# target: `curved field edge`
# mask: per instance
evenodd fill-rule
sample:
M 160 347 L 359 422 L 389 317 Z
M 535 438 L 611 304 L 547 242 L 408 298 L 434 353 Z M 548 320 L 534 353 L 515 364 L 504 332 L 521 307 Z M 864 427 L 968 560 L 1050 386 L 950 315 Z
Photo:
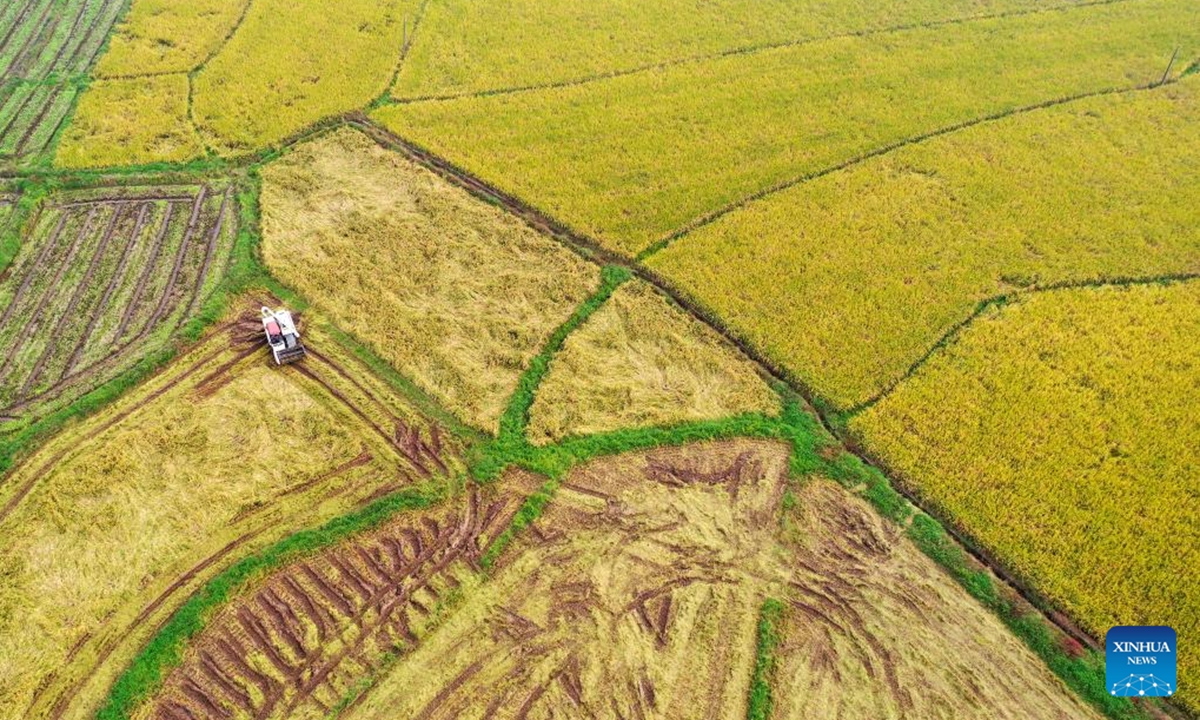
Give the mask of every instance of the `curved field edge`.
M 905 533 L 927 555 L 947 570 L 975 599 L 997 614 L 1071 689 L 1113 718 L 1143 718 L 1146 713 L 1128 701 L 1105 694 L 1102 655 L 1076 649 L 1066 637 L 996 580 L 992 574 L 955 543 L 937 521 L 921 512 L 893 489 L 882 473 L 846 452 L 794 395 L 779 385 L 782 410 L 778 418 L 752 414 L 716 421 L 615 432 L 576 438 L 551 446 L 533 448 L 525 438 L 529 407 L 550 360 L 570 332 L 581 325 L 629 275 L 626 269 L 605 267 L 601 286 L 551 338 L 525 373 L 505 412 L 501 436 L 485 445 L 465 482 L 490 482 L 509 466 L 521 467 L 547 477 L 547 483 L 527 499 L 510 524 L 485 551 L 483 566 L 490 566 L 516 535 L 541 515 L 568 469 L 596 457 L 707 440 L 737 438 L 767 438 L 785 441 L 791 446 L 790 475 L 796 480 L 815 473 L 825 475 L 867 499 L 878 512 L 905 528 Z M 423 488 L 398 492 L 310 531 L 300 532 L 222 571 L 186 602 L 141 651 L 113 687 L 97 717 L 103 720 L 128 719 L 139 704 L 157 691 L 169 671 L 178 665 L 188 642 L 200 632 L 213 612 L 256 580 L 294 558 L 320 550 L 380 524 L 404 510 L 427 508 L 446 499 L 448 493 Z M 769 672 L 756 673 L 755 692 L 760 694 Z M 789 491 L 783 502 L 795 503 L 795 496 Z

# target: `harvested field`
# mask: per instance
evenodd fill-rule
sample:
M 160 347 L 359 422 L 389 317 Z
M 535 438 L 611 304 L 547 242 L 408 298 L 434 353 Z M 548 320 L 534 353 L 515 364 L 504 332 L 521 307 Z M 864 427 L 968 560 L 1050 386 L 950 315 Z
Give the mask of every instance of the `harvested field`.
M 863 37 L 846 37 L 755 53 L 734 55 L 578 85 L 510 94 L 396 105 L 373 111 L 372 116 L 405 138 L 445 158 L 616 251 L 632 255 L 720 209 L 779 184 L 835 167 L 857 157 L 937 131 L 1065 97 L 1144 85 L 1160 80 L 1175 47 L 1181 59 L 1200 56 L 1200 5 L 1193 0 L 1148 0 L 1086 7 Z
M 55 157 L 56 165 L 68 168 L 95 168 L 159 162 L 181 162 L 204 154 L 203 144 L 188 117 L 188 78 L 184 75 L 163 75 L 140 78 L 101 80 L 93 82 L 81 99 L 73 121 L 64 132 Z
M 115 677 L 154 631 L 200 583 L 245 555 L 398 488 L 443 483 L 462 470 L 460 441 L 424 417 L 317 327 L 305 327 L 310 355 L 302 365 L 275 368 L 263 347 L 255 303 L 250 315 L 225 325 L 134 392 L 83 423 L 69 427 L 0 483 L 0 574 L 6 578 L 0 594 L 0 715 L 8 717 L 90 718 Z
M 1038 0 L 904 0 L 885 3 L 849 3 L 839 0 L 717 0 L 698 4 L 689 0 L 662 0 L 652 3 L 629 0 L 598 0 L 583 6 L 569 0 L 505 0 L 483 3 L 464 0 L 430 3 L 422 19 L 417 38 L 392 92 L 402 98 L 453 95 L 567 82 L 705 55 L 809 40 L 841 34 L 869 32 L 907 25 L 952 23 L 962 19 L 985 15 L 1046 9 L 1048 5 Z M 1076 3 L 1065 2 L 1048 7 L 1068 6 Z
M 67 117 L 88 71 L 124 5 L 123 0 L 11 0 L 0 13 L 0 167 L 36 156 L 47 148 Z
M 867 400 L 900 379 L 947 331 L 970 316 L 980 301 L 999 295 L 1059 283 L 1200 272 L 1200 210 L 1191 181 L 1200 160 L 1195 130 L 1200 122 L 1200 75 L 1190 75 L 1177 83 L 1154 89 L 1083 100 L 965 129 L 867 161 L 757 201 L 675 241 L 647 263 L 720 316 L 775 361 L 841 407 L 851 407 Z
M 299 147 L 262 170 L 263 257 L 270 269 L 416 383 L 472 425 L 493 431 L 520 374 L 550 335 L 598 284 L 598 269 L 512 216 L 479 200 L 354 130 L 342 129 Z
M 937 353 L 908 380 L 850 423 L 854 433 L 918 492 L 1025 581 L 1099 638 L 1113 625 L 1171 625 L 1183 638 L 1200 633 L 1200 542 L 1200 439 L 1194 413 L 1200 405 L 1200 283 L 1194 281 L 1166 286 L 1064 290 L 1035 293 L 973 321 L 955 342 Z M 1193 683 L 1200 677 L 1200 655 L 1191 644 L 1179 645 L 1180 702 L 1200 710 Z
M 788 598 L 790 624 L 782 659 L 803 681 L 844 672 L 837 686 L 819 686 L 819 695 L 784 672 L 777 674 L 778 717 L 806 717 L 804 709 L 845 701 L 849 717 L 898 717 L 896 707 L 927 710 L 906 717 L 972 717 L 960 694 L 974 678 L 993 685 L 981 690 L 981 718 L 1095 718 L 997 620 L 860 501 L 823 480 L 804 487 L 792 516 L 796 539 L 780 544 L 778 516 L 789 454 L 785 446 L 760 441 L 732 441 L 645 452 L 592 462 L 570 474 L 543 516 L 505 553 L 489 580 L 467 590 L 458 608 L 412 651 L 401 654 L 373 688 L 342 715 L 350 719 L 529 717 L 745 717 L 759 607 L 765 594 Z M 802 622 L 797 614 L 808 606 L 817 611 Z M 831 658 L 827 638 L 845 653 Z
M 532 443 L 541 445 L 568 437 L 632 427 L 669 425 L 700 420 L 715 420 L 741 413 L 758 412 L 769 415 L 778 413 L 779 398 L 759 375 L 756 366 L 709 328 L 644 282 L 633 282 L 620 286 L 607 304 L 591 316 L 579 330 L 568 337 L 562 350 L 554 356 L 531 410 L 528 434 Z
M 816 480 L 800 490 L 789 520 L 794 528 L 792 574 L 789 581 L 781 642 L 776 652 L 775 718 L 793 720 L 835 718 L 872 720 L 909 718 L 971 720 L 1064 720 L 1099 716 L 1065 688 L 1029 649 L 1022 645 L 996 617 L 973 601 L 950 576 L 903 537 L 901 528 L 880 518 L 864 503 L 833 483 Z
M 542 517 L 505 551 L 487 583 L 466 594 L 461 607 L 411 653 L 402 654 L 378 685 L 344 716 L 358 720 L 395 717 L 484 718 L 497 714 L 516 717 L 743 717 L 753 661 L 757 611 L 764 595 L 785 576 L 784 559 L 769 551 L 789 458 L 785 445 L 738 441 L 677 450 L 661 450 L 593 462 L 571 473 Z
M 16 428 L 110 380 L 147 355 L 165 346 L 177 328 L 194 316 L 221 280 L 228 265 L 237 228 L 237 202 L 232 186 L 221 181 L 197 186 L 170 186 L 101 188 L 53 193 L 25 225 L 21 248 L 11 267 L 0 276 L 0 414 L 13 418 L 3 429 Z
M 278 718 L 323 717 L 399 652 L 416 644 L 432 630 L 467 586 L 474 583 L 482 551 L 510 522 L 526 492 L 536 486 L 531 477 L 504 484 L 503 488 L 471 486 L 465 493 L 430 511 L 408 511 L 390 523 L 313 557 L 286 566 L 216 614 L 196 641 L 191 643 L 181 665 L 168 675 L 163 690 L 135 714 L 134 718 Z

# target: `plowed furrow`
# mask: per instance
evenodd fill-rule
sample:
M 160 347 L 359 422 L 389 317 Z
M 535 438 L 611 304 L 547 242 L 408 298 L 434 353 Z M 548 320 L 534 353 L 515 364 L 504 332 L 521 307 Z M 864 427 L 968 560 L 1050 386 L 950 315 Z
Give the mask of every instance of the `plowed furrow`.
M 190 700 L 205 711 L 209 717 L 215 717 L 224 720 L 232 720 L 233 712 L 225 704 L 218 701 L 206 692 L 204 688 L 191 677 L 185 677 L 180 687 L 182 693 L 187 696 Z
M 339 557 L 333 556 L 329 558 L 330 563 L 339 573 L 342 578 L 350 588 L 360 595 L 364 604 L 368 603 L 372 599 L 374 594 L 373 589 L 361 580 L 358 575 L 354 572 Z
M 196 228 L 202 206 L 208 191 L 208 186 L 202 186 L 193 204 L 191 215 L 178 249 L 172 269 L 154 312 L 143 330 L 143 334 L 154 328 L 171 303 L 182 265 Z
M 48 306 L 50 299 L 56 295 L 62 276 L 73 260 L 89 231 L 95 215 L 95 208 L 88 214 L 82 227 L 69 248 L 66 255 L 57 268 L 52 279 L 42 294 L 37 305 L 7 353 L 4 363 L 0 365 L 0 378 L 4 377 L 13 360 L 36 331 L 41 320 L 41 316 Z
M 237 612 L 237 617 L 239 624 L 254 647 L 263 653 L 270 663 L 285 677 L 294 678 L 299 670 L 285 659 L 272 641 L 266 626 L 246 607 L 240 607 Z
M 201 298 L 201 292 L 209 271 L 217 243 L 222 230 L 228 201 L 232 190 L 227 187 L 223 196 L 213 230 L 209 234 L 205 249 L 204 259 L 197 277 L 194 282 L 184 318 L 191 316 L 194 312 L 197 304 Z
M 100 318 L 104 317 L 112 297 L 124 277 L 134 245 L 140 236 L 144 226 L 149 205 L 144 203 L 140 207 L 134 227 L 124 246 L 117 265 L 93 314 L 93 318 Z M 89 324 L 77 343 L 59 379 L 66 378 L 76 366 L 93 333 L 96 326 L 96 321 Z
M 282 685 L 279 681 L 264 674 L 250 665 L 246 660 L 246 652 L 240 641 L 226 630 L 225 637 L 217 640 L 216 645 L 218 650 L 225 658 L 227 662 L 238 674 L 257 687 L 265 699 L 264 707 L 270 704 L 273 698 L 278 696 L 282 689 Z
M 60 213 L 58 221 L 48 240 L 37 255 L 36 259 L 25 268 L 21 283 L 8 306 L 0 316 L 0 327 L 5 326 L 11 318 L 23 298 L 34 278 L 38 269 L 44 265 L 48 256 L 58 241 L 67 218 L 66 213 Z
M 52 338 L 60 338 L 69 323 L 78 321 L 74 314 L 79 302 L 90 285 L 91 280 L 100 264 L 124 209 L 123 203 L 116 203 L 111 218 L 92 257 L 84 276 L 76 287 L 52 332 Z M 57 344 L 53 340 L 48 343 L 36 362 L 33 370 L 27 378 L 17 396 L 24 398 L 41 376 L 49 359 L 53 354 Z M 87 318 L 87 325 L 93 325 L 96 318 Z
M 319 603 L 315 603 L 291 575 L 284 575 L 280 581 L 291 597 L 299 604 L 301 611 L 315 626 L 317 630 L 319 642 L 323 644 L 329 640 L 331 631 L 336 621 Z
M 321 594 L 347 617 L 356 617 L 355 609 L 350 600 L 342 595 L 340 591 L 332 585 L 321 575 L 306 563 L 301 563 L 301 570 L 309 579 Z
M 298 662 L 302 663 L 307 658 L 308 654 L 294 628 L 290 625 L 282 612 L 260 593 L 256 597 L 256 603 L 266 616 L 266 623 L 291 651 Z
M 200 667 L 202 672 L 229 700 L 249 713 L 253 713 L 255 708 L 248 693 L 229 678 L 226 675 L 218 665 L 216 660 L 206 651 L 200 650 Z
M 154 240 L 148 258 L 124 313 L 113 338 L 113 345 L 117 347 L 124 336 L 140 302 L 146 287 L 156 268 L 166 234 L 171 222 L 174 210 L 174 203 L 167 203 L 163 219 Z

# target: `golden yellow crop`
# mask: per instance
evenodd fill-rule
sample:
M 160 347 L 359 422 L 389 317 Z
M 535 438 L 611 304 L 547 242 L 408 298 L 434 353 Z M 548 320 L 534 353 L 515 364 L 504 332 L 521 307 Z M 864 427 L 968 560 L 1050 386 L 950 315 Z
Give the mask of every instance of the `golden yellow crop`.
M 712 0 L 698 4 L 692 0 L 611 0 L 582 4 L 571 0 L 444 0 L 429 3 L 393 92 L 401 97 L 457 94 L 568 81 L 711 53 L 912 24 L 933 23 L 982 15 L 1047 8 L 1040 0 L 903 0 L 881 3 L 850 3 L 843 0 Z
M 201 130 L 212 135 L 212 145 L 228 153 L 251 149 L 279 141 L 322 118 L 360 108 L 385 91 L 399 60 L 405 18 L 414 15 L 417 0 L 256 0 L 238 31 L 196 78 L 194 103 L 195 119 Z
M 77 168 L 102 167 L 165 161 L 184 161 L 203 154 L 204 148 L 187 117 L 188 80 L 186 75 L 173 74 L 132 79 L 94 81 L 81 98 L 73 120 L 64 133 L 56 155 L 56 163 L 62 167 Z
M 845 38 L 685 65 L 566 88 L 478 98 L 414 103 L 382 108 L 373 116 L 403 135 L 514 194 L 612 249 L 632 254 L 699 217 L 786 180 L 834 166 L 856 156 L 939 128 L 1064 96 L 1159 80 L 1175 47 L 1184 59 L 1200 54 L 1200 5 L 1193 0 L 1146 0 L 872 36 Z
M 1196 542 L 1200 503 L 1200 427 L 1195 420 L 1200 401 L 1200 281 L 1172 285 L 1050 291 L 1031 295 L 982 317 L 891 394 L 852 421 L 852 431 L 907 482 L 1026 581 L 1100 638 L 1112 625 L 1167 624 L 1183 638 L 1200 634 L 1200 543 Z M 1192 644 L 1180 643 L 1180 699 L 1196 707 L 1195 681 L 1200 675 L 1200 653 Z
M 1200 76 L 1194 75 L 1171 87 L 1081 101 L 988 123 L 922 143 L 803 184 L 749 205 L 677 241 L 647 262 L 709 308 L 823 396 L 846 408 L 864 401 L 894 382 L 953 326 L 970 315 L 979 301 L 1038 283 L 1200 271 L 1200 211 L 1191 181 L 1200 162 L 1195 130 L 1200 120 Z
M 352 129 L 342 129 L 320 140 L 305 144 L 263 170 L 263 254 L 270 269 L 417 383 L 473 425 L 493 429 L 524 368 L 552 332 L 599 283 L 596 268 L 506 212 L 486 204 Z
M 643 282 L 631 282 L 619 288 L 605 306 L 592 315 L 580 329 L 568 337 L 561 351 L 554 357 L 531 410 L 529 437 L 536 444 L 558 441 L 568 436 L 616 430 L 627 427 L 662 425 L 725 417 L 746 412 L 776 413 L 779 399 L 757 373 L 754 364 L 710 329 Z
M 252 0 L 134 0 L 125 19 L 115 30 L 108 50 L 96 65 L 93 75 L 100 78 L 155 73 L 182 73 L 192 70 L 218 49 Z

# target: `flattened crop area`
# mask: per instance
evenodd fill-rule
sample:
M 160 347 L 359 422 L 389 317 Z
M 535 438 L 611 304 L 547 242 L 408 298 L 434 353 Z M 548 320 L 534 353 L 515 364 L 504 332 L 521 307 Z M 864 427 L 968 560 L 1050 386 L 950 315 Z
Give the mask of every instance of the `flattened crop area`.
M 0 11 L 0 163 L 7 164 L 44 151 L 66 119 L 87 73 L 124 4 L 121 0 L 11 0 Z
M 305 328 L 310 355 L 301 366 L 274 367 L 260 341 L 262 324 L 252 314 L 228 323 L 137 390 L 84 423 L 72 427 L 41 448 L 0 485 L 0 572 L 6 579 L 0 594 L 0 716 L 9 717 L 89 718 L 129 659 L 201 583 L 248 554 L 405 486 L 435 487 L 461 470 L 459 441 L 423 416 L 318 327 Z
M 165 344 L 176 328 L 195 315 L 227 269 L 236 231 L 237 210 L 232 187 L 222 184 L 76 191 L 53 194 L 25 227 L 20 253 L 0 281 L 0 411 L 9 420 L 32 419 L 49 407 L 60 405 L 113 377 Z

